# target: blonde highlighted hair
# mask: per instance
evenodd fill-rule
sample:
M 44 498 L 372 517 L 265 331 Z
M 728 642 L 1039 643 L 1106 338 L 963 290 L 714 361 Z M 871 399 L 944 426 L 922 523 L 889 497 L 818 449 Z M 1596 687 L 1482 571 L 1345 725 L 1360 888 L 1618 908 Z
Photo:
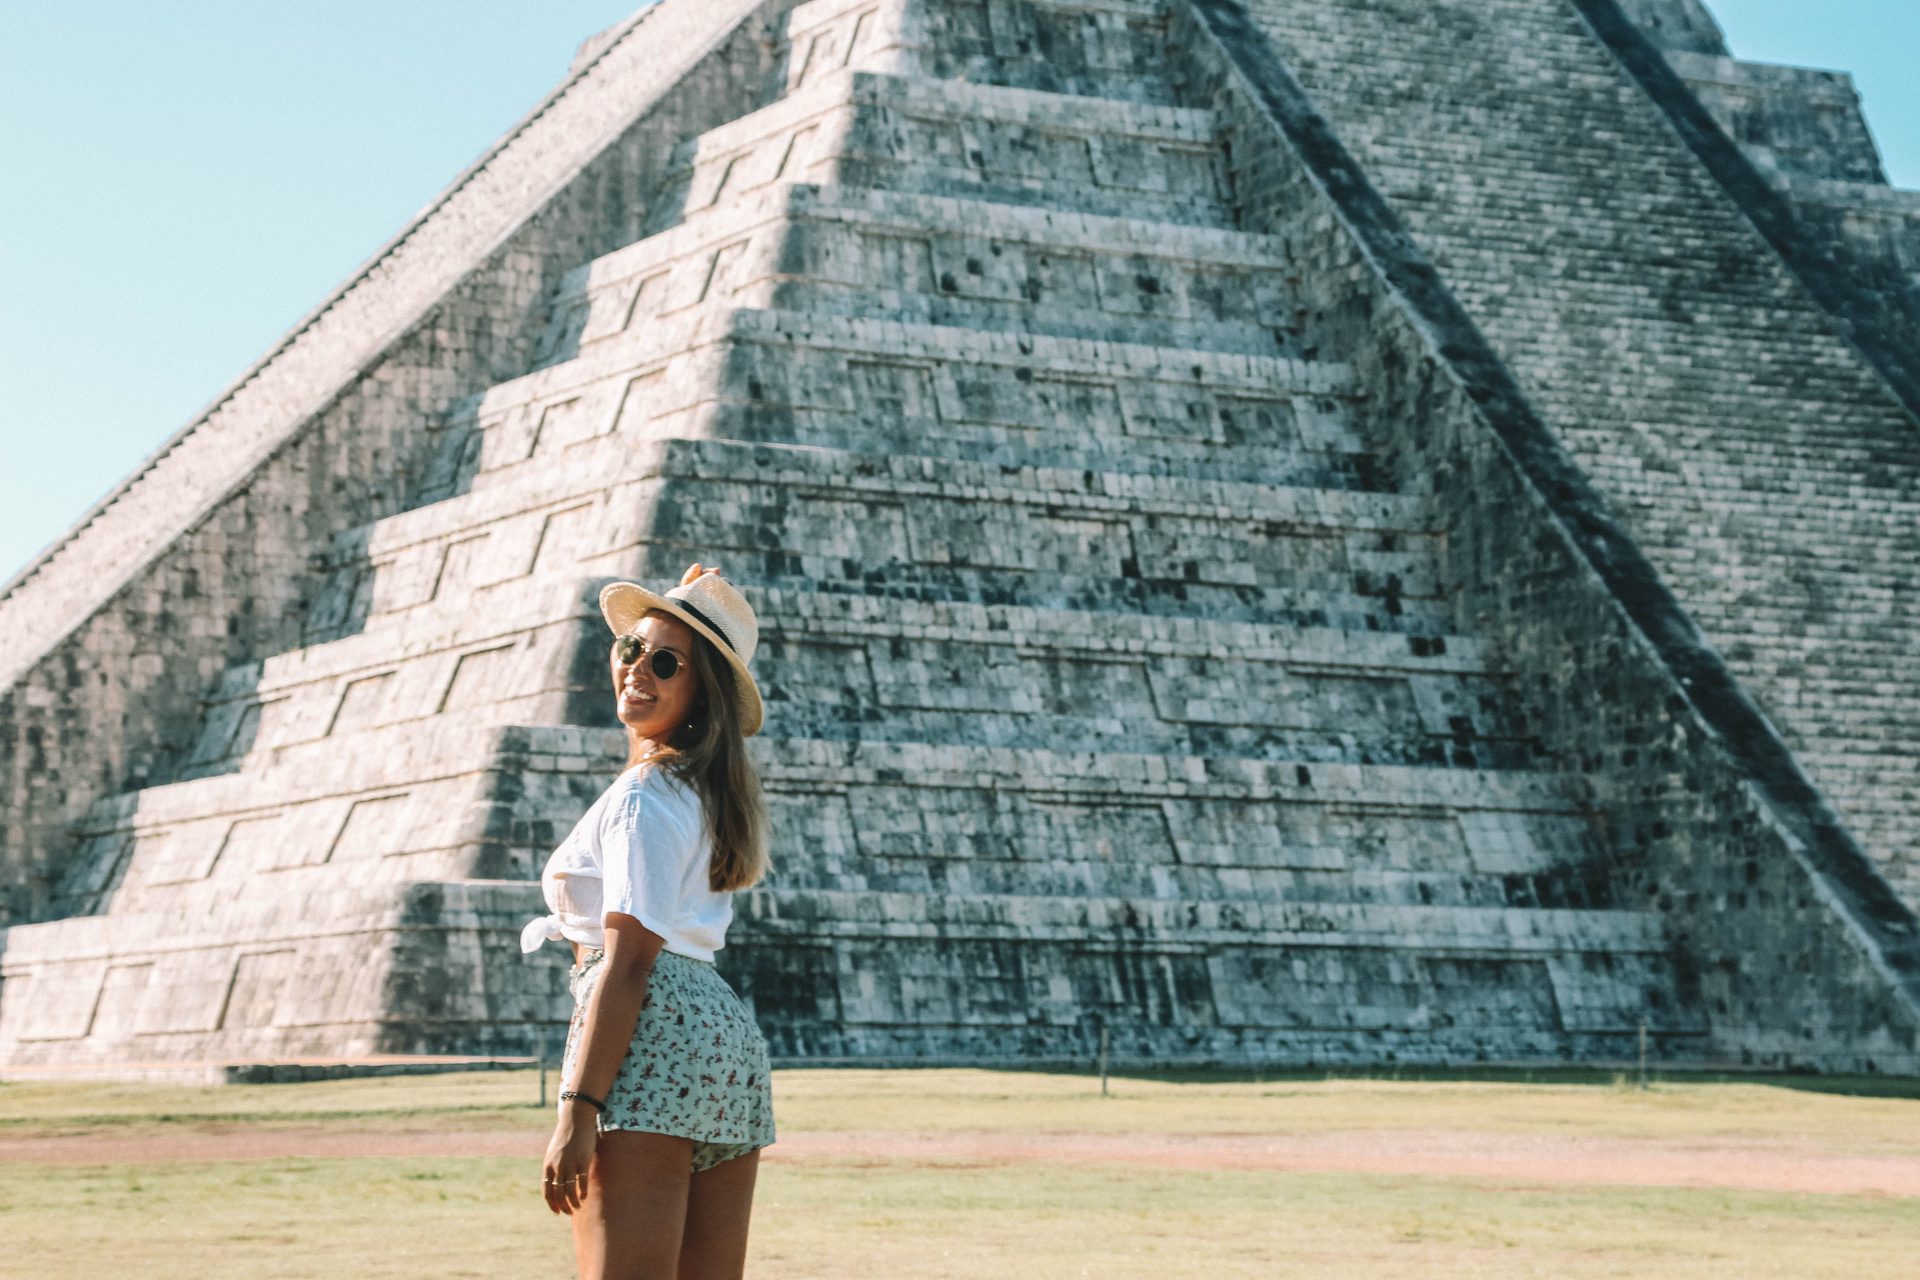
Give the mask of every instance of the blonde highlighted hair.
M 688 723 L 678 727 L 671 741 L 643 754 L 635 743 L 630 752 L 628 767 L 649 760 L 691 787 L 700 798 L 712 846 L 708 885 L 716 892 L 740 891 L 760 881 L 769 872 L 769 823 L 761 785 L 746 749 L 740 723 L 736 673 L 707 638 L 695 631 L 690 661 L 699 681 L 700 693 Z

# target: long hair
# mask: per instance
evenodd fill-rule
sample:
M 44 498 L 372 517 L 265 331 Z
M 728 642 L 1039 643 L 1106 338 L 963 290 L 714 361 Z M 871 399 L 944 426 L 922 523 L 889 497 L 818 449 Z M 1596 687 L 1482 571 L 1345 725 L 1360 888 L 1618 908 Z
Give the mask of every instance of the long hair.
M 695 631 L 691 662 L 702 690 L 687 723 L 676 729 L 671 741 L 643 754 L 635 743 L 630 746 L 629 768 L 647 759 L 689 785 L 700 798 L 712 845 L 708 884 L 716 893 L 742 890 L 760 881 L 769 870 L 767 813 L 759 778 L 747 754 L 736 699 L 738 677 L 708 639 Z

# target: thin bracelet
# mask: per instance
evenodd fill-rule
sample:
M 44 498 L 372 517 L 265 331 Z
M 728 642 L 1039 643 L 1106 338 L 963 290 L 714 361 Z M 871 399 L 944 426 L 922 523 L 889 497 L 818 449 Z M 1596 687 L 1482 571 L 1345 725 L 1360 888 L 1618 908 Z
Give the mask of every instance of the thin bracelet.
M 559 1095 L 559 1101 L 564 1102 L 576 1099 L 586 1102 L 602 1114 L 606 1113 L 607 1108 L 604 1102 L 582 1092 L 571 1090 L 564 1090 Z

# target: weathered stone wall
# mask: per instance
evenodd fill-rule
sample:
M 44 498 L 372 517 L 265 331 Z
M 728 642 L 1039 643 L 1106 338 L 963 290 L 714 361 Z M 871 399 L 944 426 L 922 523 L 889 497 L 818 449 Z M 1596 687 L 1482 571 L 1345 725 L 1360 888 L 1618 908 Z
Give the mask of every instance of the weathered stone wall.
M 1843 273 L 1880 313 L 1853 318 L 1842 305 L 1841 318 L 1886 328 L 1888 311 L 1902 317 L 1909 347 L 1915 344 L 1920 307 L 1911 300 L 1920 293 L 1920 193 L 1889 186 L 1857 91 L 1846 72 L 1742 62 L 1732 58 L 1715 25 L 1696 0 L 1632 0 L 1620 6 L 1662 54 L 1689 94 L 1670 94 L 1645 74 L 1640 78 L 1652 97 L 1673 116 L 1691 95 L 1792 209 L 1797 225 L 1786 235 L 1809 249 L 1837 256 Z M 1743 193 L 1729 186 L 1729 195 L 1741 202 Z
M 1697 987 L 1715 1046 L 1728 1057 L 1754 1064 L 1911 1072 L 1920 1061 L 1914 921 L 1803 783 L 1784 752 L 1758 749 L 1768 730 L 1551 431 L 1560 422 L 1536 417 L 1490 348 L 1390 206 L 1369 185 L 1265 35 L 1295 33 L 1276 6 L 1256 6 L 1251 26 L 1238 6 L 1200 2 L 1193 48 L 1216 43 L 1221 62 L 1196 62 L 1195 85 L 1213 84 L 1229 117 L 1244 217 L 1283 239 L 1308 294 L 1312 341 L 1344 351 L 1371 394 L 1365 426 L 1370 443 L 1431 496 L 1444 539 L 1459 628 L 1488 632 L 1507 660 L 1550 695 L 1537 704 L 1539 738 L 1552 746 L 1541 762 L 1590 779 L 1614 840 L 1608 852 L 1638 900 L 1664 914 L 1682 968 Z M 1415 67 L 1380 69 L 1408 85 Z M 1367 89 L 1351 81 L 1340 87 L 1358 99 Z
M 683 138 L 755 107 L 781 80 L 761 17 L 726 39 L 757 6 L 737 2 L 722 9 L 684 5 L 639 14 L 648 30 L 602 52 L 220 400 L 10 586 L 0 605 L 0 866 L 5 872 L 0 921 L 40 919 L 49 909 L 72 847 L 69 826 L 99 796 L 163 779 L 199 729 L 202 692 L 224 669 L 301 643 L 317 556 L 337 531 L 407 507 L 428 463 L 443 406 L 525 368 L 545 317 L 531 315 L 552 281 L 581 260 L 634 238 L 660 173 Z M 679 49 L 685 59 L 657 57 L 661 46 Z
M 1884 184 L 1886 179 L 1850 75 L 1842 72 L 1743 62 L 1727 56 L 1662 48 L 1666 60 L 1725 132 L 1757 166 L 1773 174 Z
M 1914 895 L 1920 790 L 1913 785 L 1918 672 L 1905 658 L 1917 599 L 1912 531 L 1920 527 L 1920 434 L 1911 415 L 1680 139 L 1571 6 L 1551 0 L 1469 7 L 1422 6 L 1416 23 L 1386 0 L 1257 8 L 1260 25 L 1539 409 L 1886 875 Z M 1362 64 L 1348 50 L 1371 40 L 1386 52 Z
M 1920 258 L 1920 194 L 1889 189 L 1850 80 L 1845 74 L 1743 64 L 1660 50 L 1611 0 L 1575 0 L 1581 14 L 1733 203 L 1773 248 L 1809 294 L 1914 416 L 1920 417 L 1920 281 L 1912 268 Z
M 1702 0 L 1621 0 L 1621 8 L 1660 48 L 1671 51 L 1725 56 L 1727 51 L 1723 32 Z
M 618 766 L 593 592 L 609 576 L 671 580 L 691 558 L 724 565 L 760 606 L 768 731 L 754 742 L 779 832 L 769 882 L 744 897 L 723 963 L 784 1060 L 999 1061 L 1083 1058 L 1105 1023 L 1122 1062 L 1623 1061 L 1644 1023 L 1661 1060 L 1908 1069 L 1913 1044 L 1886 940 L 1872 872 L 1849 882 L 1782 784 L 1713 732 L 1744 704 L 1709 654 L 1686 669 L 1711 684 L 1683 695 L 1669 678 L 1686 618 L 1655 592 L 1659 636 L 1589 554 L 1636 554 L 1591 501 L 1569 510 L 1460 372 L 1499 361 L 1402 306 L 1413 259 L 1386 265 L 1311 155 L 1224 78 L 1230 62 L 1148 0 L 812 0 L 735 53 L 770 74 L 772 101 L 729 99 L 734 116 L 645 160 L 661 194 L 607 195 L 606 244 L 585 244 L 514 322 L 512 367 L 490 386 L 449 385 L 419 435 L 405 509 L 350 512 L 312 540 L 298 628 L 210 673 L 165 778 L 87 806 L 50 921 L 0 933 L 0 1064 L 531 1051 L 564 1023 L 562 948 L 523 960 L 514 944 L 541 857 Z M 1800 976 L 1810 1008 L 1762 1006 L 1756 984 Z M 1748 974 L 1745 949 L 1762 926 L 1791 935 Z M 273 984 L 293 971 L 328 976 L 307 990 Z

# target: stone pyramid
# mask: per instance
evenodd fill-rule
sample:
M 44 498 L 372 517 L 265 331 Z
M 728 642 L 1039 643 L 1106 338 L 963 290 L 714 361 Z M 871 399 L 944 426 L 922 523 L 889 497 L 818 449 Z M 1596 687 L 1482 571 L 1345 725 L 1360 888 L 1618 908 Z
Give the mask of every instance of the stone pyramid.
M 1694 553 L 1786 575 L 1829 554 L 1810 518 L 1853 496 L 1844 556 L 1895 550 L 1920 474 L 1897 374 L 1755 223 L 1670 117 L 1704 100 L 1662 101 L 1633 57 L 1713 36 L 1696 5 L 1553 0 L 667 0 L 586 43 L 564 83 L 420 217 L 0 597 L 0 801 L 9 926 L 0 932 L 0 1070 L 226 1070 L 237 1064 L 522 1056 L 552 1041 L 567 1011 L 561 948 L 528 960 L 514 945 L 545 853 L 619 767 L 594 593 L 609 578 L 674 579 L 690 559 L 722 564 L 760 609 L 768 730 L 755 744 L 777 827 L 773 877 L 743 898 L 722 964 L 785 1062 L 1079 1062 L 1106 1035 L 1120 1063 L 1620 1062 L 1646 1041 L 1658 1062 L 1920 1072 L 1920 934 L 1899 891 L 1920 799 L 1871 761 L 1916 723 L 1874 593 L 1913 564 L 1864 560 L 1817 633 L 1853 639 L 1860 678 L 1792 670 L 1789 614 L 1743 615 L 1758 578 L 1715 578 Z M 1694 357 L 1751 361 L 1770 433 L 1707 438 L 1724 388 L 1671 375 Z M 1650 333 L 1637 289 L 1672 263 L 1718 263 L 1723 296 L 1661 301 L 1693 327 Z M 1804 477 L 1702 529 L 1725 467 L 1762 461 Z M 1523 123 L 1561 129 L 1593 106 L 1645 163 L 1612 169 Z M 1644 268 L 1627 281 L 1582 276 L 1606 244 Z M 1589 393 L 1632 365 L 1631 422 Z M 1848 396 L 1850 434 L 1820 412 Z

